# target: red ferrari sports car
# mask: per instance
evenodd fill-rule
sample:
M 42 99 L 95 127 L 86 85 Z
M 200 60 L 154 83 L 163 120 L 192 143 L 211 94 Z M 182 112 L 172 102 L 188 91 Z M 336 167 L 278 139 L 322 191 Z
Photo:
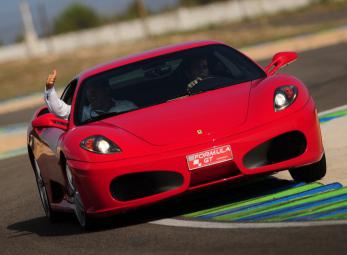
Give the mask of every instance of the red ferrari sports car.
M 40 197 L 47 217 L 53 219 L 62 211 L 74 211 L 81 225 L 86 227 L 92 218 L 111 215 L 157 202 L 185 192 L 223 183 L 247 176 L 289 170 L 294 180 L 310 182 L 322 178 L 326 172 L 325 156 L 315 104 L 305 85 L 295 77 L 284 74 L 275 74 L 280 68 L 295 60 L 298 56 L 293 52 L 281 52 L 276 54 L 269 65 L 263 68 L 238 51 L 222 43 L 213 41 L 198 41 L 161 48 L 130 56 L 87 70 L 73 79 L 67 86 L 61 98 L 64 102 L 71 105 L 71 112 L 68 120 L 58 118 L 44 106 L 36 111 L 28 129 L 28 152 L 35 175 Z M 98 107 L 93 101 L 101 91 L 102 97 Z

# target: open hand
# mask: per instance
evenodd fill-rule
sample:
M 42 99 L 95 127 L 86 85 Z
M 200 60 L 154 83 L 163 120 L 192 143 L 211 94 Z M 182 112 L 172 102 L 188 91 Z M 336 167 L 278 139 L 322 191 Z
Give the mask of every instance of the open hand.
M 52 73 L 49 74 L 46 82 L 46 90 L 50 89 L 55 86 L 54 85 L 57 75 L 57 71 L 54 69 Z

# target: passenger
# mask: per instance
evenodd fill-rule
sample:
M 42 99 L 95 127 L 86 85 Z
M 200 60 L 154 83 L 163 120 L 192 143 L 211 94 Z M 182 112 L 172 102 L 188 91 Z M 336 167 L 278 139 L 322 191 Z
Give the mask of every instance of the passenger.
M 83 121 L 106 113 L 117 112 L 123 112 L 135 109 L 137 109 L 136 105 L 130 101 L 126 100 L 116 100 L 111 97 L 111 89 L 109 85 L 94 83 L 96 84 L 91 84 L 87 87 L 86 96 L 87 100 L 89 104 L 83 107 Z M 71 111 L 71 106 L 67 104 L 59 98 L 55 90 L 54 86 L 56 79 L 57 75 L 57 71 L 55 69 L 48 77 L 46 83 L 44 97 L 47 106 L 50 112 L 63 119 L 68 119 Z

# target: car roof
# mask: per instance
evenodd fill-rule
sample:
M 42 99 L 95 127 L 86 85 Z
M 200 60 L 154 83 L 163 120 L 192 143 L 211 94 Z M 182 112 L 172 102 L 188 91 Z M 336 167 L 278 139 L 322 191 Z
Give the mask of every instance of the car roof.
M 76 77 L 83 80 L 96 74 L 115 68 L 125 65 L 148 59 L 154 57 L 163 55 L 175 52 L 202 46 L 220 44 L 222 45 L 225 44 L 217 41 L 209 40 L 202 41 L 195 41 L 177 44 L 167 46 L 135 54 L 120 58 L 107 63 L 101 64 L 91 68 L 83 72 Z

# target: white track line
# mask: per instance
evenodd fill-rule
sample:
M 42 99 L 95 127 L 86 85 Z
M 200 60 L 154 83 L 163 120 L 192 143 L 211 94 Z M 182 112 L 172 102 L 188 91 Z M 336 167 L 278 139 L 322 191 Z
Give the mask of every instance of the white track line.
M 273 228 L 296 227 L 307 227 L 341 225 L 347 225 L 347 220 L 318 221 L 314 221 L 308 222 L 310 221 L 300 222 L 289 222 L 267 223 L 243 223 L 221 222 L 217 222 L 201 221 L 191 220 L 169 219 L 163 219 L 149 222 L 151 224 L 161 225 L 175 227 L 197 228 L 212 229 L 256 229 Z
M 347 109 L 347 104 L 345 105 L 341 105 L 343 106 L 336 107 L 332 109 L 331 109 L 318 113 L 319 118 L 320 117 L 324 115 L 328 114 L 342 110 L 343 110 Z

